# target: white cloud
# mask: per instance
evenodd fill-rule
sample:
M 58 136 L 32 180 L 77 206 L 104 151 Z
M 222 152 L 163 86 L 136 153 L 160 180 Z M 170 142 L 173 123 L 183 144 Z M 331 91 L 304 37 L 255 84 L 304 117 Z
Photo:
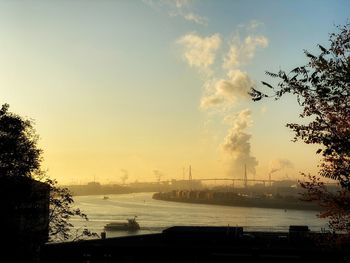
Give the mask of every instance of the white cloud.
M 208 22 L 207 19 L 197 14 L 193 13 L 185 13 L 187 14 L 183 14 L 181 15 L 185 18 L 183 19 L 194 22 L 198 24 L 205 25 L 207 25 Z
M 170 0 L 170 2 L 175 2 L 176 7 L 178 8 L 182 8 L 183 6 L 187 6 L 191 1 L 192 3 L 192 0 Z
M 244 109 L 238 113 L 231 115 L 229 115 L 225 116 L 224 121 L 224 123 L 231 126 L 236 130 L 243 130 L 247 128 L 252 126 L 251 114 L 252 114 L 251 110 L 249 109 Z
M 212 107 L 214 107 L 221 104 L 225 102 L 225 99 L 222 97 L 214 94 L 214 95 L 202 97 L 201 99 L 200 106 L 201 108 L 206 109 Z
M 268 46 L 268 39 L 264 36 L 254 36 L 250 35 L 245 38 L 243 42 L 242 42 L 236 37 L 231 41 L 230 45 L 229 50 L 224 58 L 223 68 L 228 69 L 238 67 L 240 64 L 249 62 L 253 58 L 258 47 L 265 48 Z
M 251 20 L 247 26 L 246 27 L 247 30 L 254 30 L 260 27 L 264 26 L 264 23 L 261 22 L 256 20 Z
M 177 40 L 177 43 L 184 47 L 183 56 L 185 61 L 192 67 L 198 68 L 202 72 L 207 73 L 204 85 L 204 94 L 201 99 L 200 104 L 200 108 L 205 109 L 213 109 L 213 112 L 226 113 L 239 101 L 248 99 L 250 90 L 255 84 L 246 72 L 241 69 L 242 65 L 249 62 L 255 55 L 258 48 L 266 48 L 268 45 L 268 40 L 266 36 L 253 34 L 254 29 L 259 27 L 263 24 L 257 21 L 253 21 L 245 28 L 247 35 L 242 41 L 237 34 L 231 41 L 229 45 L 228 51 L 221 62 L 226 77 L 216 78 L 211 69 L 221 45 L 221 37 L 218 33 L 205 37 L 200 36 L 195 33 L 191 33 L 184 36 Z M 229 163 L 230 171 L 234 176 L 239 176 L 244 174 L 244 167 L 246 166 L 249 173 L 254 174 L 258 162 L 255 157 L 251 155 L 251 135 L 245 131 L 252 125 L 251 116 L 251 111 L 247 109 L 233 115 L 224 117 L 224 123 L 231 125 L 220 148 L 224 154 L 225 160 Z M 195 20 L 200 19 L 195 16 L 189 16 L 186 18 Z
M 239 48 L 235 45 L 231 44 L 229 49 L 228 54 L 227 52 L 225 59 L 224 57 L 224 62 L 223 67 L 226 68 L 230 68 L 235 67 L 239 65 Z
M 244 46 L 243 44 L 242 49 L 243 55 L 249 59 L 251 59 L 254 57 L 255 53 L 257 47 L 266 48 L 268 45 L 268 39 L 264 36 L 247 36 L 244 41 Z
M 184 46 L 184 58 L 191 67 L 196 67 L 202 70 L 207 71 L 210 65 L 214 63 L 216 51 L 220 46 L 221 42 L 221 38 L 219 34 L 215 34 L 211 36 L 207 37 L 202 37 L 194 33 L 190 33 L 180 38 L 177 43 Z
M 202 25 L 207 25 L 207 18 L 201 16 L 191 11 L 191 6 L 193 2 L 192 0 L 143 0 L 144 3 L 152 7 L 152 8 L 162 12 L 166 12 L 169 16 L 174 17 L 181 17 L 186 20 L 192 22 Z
M 253 83 L 246 72 L 242 72 L 241 70 L 232 70 L 227 74 L 228 76 L 228 80 L 220 81 L 219 82 L 216 87 L 218 94 L 221 94 L 226 97 L 232 99 L 238 97 L 248 97 L 248 92 L 253 85 Z
M 249 77 L 247 73 L 237 69 L 229 71 L 227 75 L 229 77 L 226 79 L 221 79 L 215 82 L 212 94 L 204 96 L 201 100 L 201 108 L 207 109 L 213 107 L 221 105 L 227 102 L 233 104 L 239 99 L 245 99 L 249 97 L 248 93 L 250 89 L 254 84 L 254 83 Z

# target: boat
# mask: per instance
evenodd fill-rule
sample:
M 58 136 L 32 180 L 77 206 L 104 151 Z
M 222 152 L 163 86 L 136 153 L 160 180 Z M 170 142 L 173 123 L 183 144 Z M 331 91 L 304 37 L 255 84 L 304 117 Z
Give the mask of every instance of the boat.
M 103 200 L 106 200 L 110 198 L 108 196 L 105 196 L 104 195 Z
M 106 230 L 113 231 L 118 231 L 122 230 L 129 231 L 136 231 L 140 229 L 140 227 L 137 221 L 136 220 L 136 216 L 133 218 L 131 218 L 127 219 L 127 222 L 113 222 L 106 225 L 105 225 L 104 229 Z

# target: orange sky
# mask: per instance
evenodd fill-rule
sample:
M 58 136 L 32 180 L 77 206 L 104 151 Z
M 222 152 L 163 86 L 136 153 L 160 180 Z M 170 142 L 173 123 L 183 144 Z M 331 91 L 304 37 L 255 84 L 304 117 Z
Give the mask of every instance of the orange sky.
M 31 3 L 0 2 L 0 27 L 2 38 L 0 42 L 0 84 L 3 103 L 9 103 L 12 111 L 35 120 L 35 127 L 41 138 L 40 145 L 44 152 L 43 168 L 61 183 L 85 183 L 95 179 L 103 183 L 120 182 L 124 172 L 128 172 L 128 181 L 156 181 L 155 169 L 161 172 L 164 180 L 183 177 L 183 168 L 192 165 L 193 178 L 243 177 L 245 163 L 248 168 L 248 178 L 265 179 L 271 170 L 278 169 L 272 176 L 276 179 L 300 178 L 299 171 L 316 173 L 318 161 L 314 146 L 291 142 L 293 135 L 284 125 L 288 122 L 298 122 L 299 109 L 293 97 L 287 97 L 277 102 L 271 100 L 253 103 L 246 94 L 251 86 L 259 86 L 260 81 L 271 81 L 264 74 L 265 70 L 277 71 L 281 68 L 288 70 L 305 62 L 303 49 L 315 50 L 317 43 L 327 45 L 328 33 L 334 31 L 334 24 L 343 24 L 348 16 L 348 1 L 323 1 L 318 7 L 309 3 L 273 2 L 274 10 L 259 1 L 224 1 L 220 4 L 213 1 L 39 1 Z

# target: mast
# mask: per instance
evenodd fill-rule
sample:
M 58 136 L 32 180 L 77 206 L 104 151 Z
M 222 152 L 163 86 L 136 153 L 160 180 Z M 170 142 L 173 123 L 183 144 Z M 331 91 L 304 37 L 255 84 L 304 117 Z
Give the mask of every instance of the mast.
M 247 176 L 246 163 L 245 165 L 244 168 L 245 166 L 244 177 L 244 187 L 247 188 Z
M 191 164 L 189 167 L 189 189 L 192 190 L 192 177 L 191 168 Z

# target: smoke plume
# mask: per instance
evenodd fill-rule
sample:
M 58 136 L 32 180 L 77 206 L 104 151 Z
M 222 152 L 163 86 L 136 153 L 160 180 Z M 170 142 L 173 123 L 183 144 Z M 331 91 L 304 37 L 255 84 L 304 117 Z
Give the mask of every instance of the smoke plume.
M 161 179 L 162 176 L 163 178 L 163 173 L 158 170 L 153 170 L 154 175 L 156 176 L 156 180 L 159 182 Z
M 119 170 L 122 172 L 122 176 L 120 177 L 123 184 L 125 184 L 126 180 L 129 178 L 128 171 L 124 169 Z
M 270 160 L 269 169 L 269 175 L 270 175 L 276 172 L 281 170 L 290 168 L 294 168 L 294 166 L 292 162 L 287 159 L 275 159 L 271 161 Z
M 251 145 L 250 143 L 251 135 L 246 132 L 246 130 L 251 124 L 250 115 L 251 117 L 251 110 L 246 109 L 233 116 L 233 118 L 226 118 L 226 121 L 231 119 L 232 125 L 222 145 L 223 152 L 224 152 L 230 165 L 230 172 L 232 172 L 234 176 L 240 175 L 244 173 L 244 167 L 246 164 L 247 172 L 255 175 L 255 169 L 258 164 L 258 162 L 255 157 L 251 156 Z
M 204 109 L 208 109 L 208 108 L 217 106 L 221 106 L 225 103 L 235 104 L 236 101 L 240 99 L 244 99 L 248 98 L 248 93 L 250 89 L 254 84 L 252 80 L 249 77 L 247 73 L 237 69 L 236 70 L 232 70 L 227 73 L 227 79 L 220 79 L 214 83 L 213 91 L 210 95 L 202 97 L 200 106 Z
M 176 42 L 184 47 L 184 55 L 183 53 L 184 58 L 191 67 L 195 67 L 209 74 L 210 70 L 209 67 L 214 63 L 216 52 L 221 44 L 221 38 L 219 34 L 215 34 L 211 36 L 206 37 L 202 37 L 194 33 L 190 33 L 183 36 Z

